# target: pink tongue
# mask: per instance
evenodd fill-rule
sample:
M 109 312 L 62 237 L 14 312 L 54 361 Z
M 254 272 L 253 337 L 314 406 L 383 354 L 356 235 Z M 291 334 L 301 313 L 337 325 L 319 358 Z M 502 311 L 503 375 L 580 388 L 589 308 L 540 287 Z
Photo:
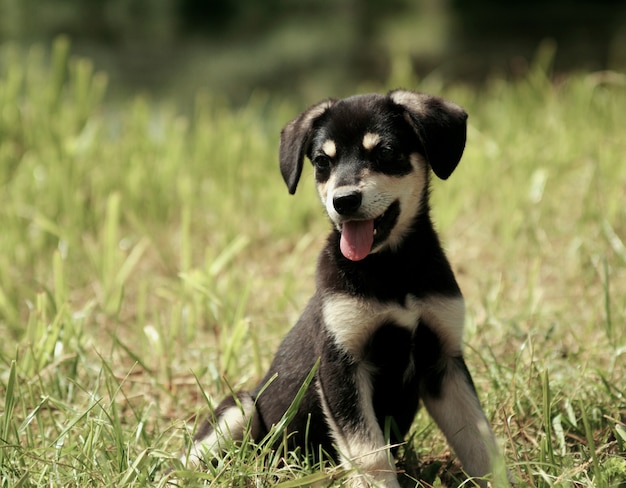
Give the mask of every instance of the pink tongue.
M 373 220 L 355 221 L 350 221 L 343 223 L 340 244 L 340 248 L 343 255 L 348 259 L 355 261 L 363 260 L 370 252 L 372 247 L 374 236 L 374 220 Z

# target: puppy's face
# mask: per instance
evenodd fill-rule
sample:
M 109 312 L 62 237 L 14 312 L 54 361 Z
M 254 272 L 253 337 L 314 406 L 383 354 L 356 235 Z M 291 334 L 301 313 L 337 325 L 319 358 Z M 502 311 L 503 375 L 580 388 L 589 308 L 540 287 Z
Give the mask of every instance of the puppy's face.
M 328 99 L 312 106 L 286 125 L 281 132 L 280 153 L 280 170 L 290 193 L 295 193 L 302 171 L 303 160 L 306 155 L 314 165 L 318 193 L 333 224 L 341 234 L 340 249 L 347 260 L 360 261 L 372 253 L 398 248 L 418 215 L 427 210 L 428 183 L 430 168 L 440 178 L 447 179 L 457 166 L 465 147 L 467 114 L 461 107 L 438 97 L 404 90 L 394 90 L 385 95 L 373 94 L 361 95 L 339 100 Z
M 341 234 L 340 246 L 342 254 L 350 260 L 357 261 L 386 248 L 393 248 L 399 245 L 417 215 L 423 210 L 427 193 L 429 167 L 420 143 L 402 108 L 386 97 L 369 95 L 353 97 L 338 101 L 319 118 L 314 126 L 308 156 L 313 164 L 318 193 L 333 224 Z

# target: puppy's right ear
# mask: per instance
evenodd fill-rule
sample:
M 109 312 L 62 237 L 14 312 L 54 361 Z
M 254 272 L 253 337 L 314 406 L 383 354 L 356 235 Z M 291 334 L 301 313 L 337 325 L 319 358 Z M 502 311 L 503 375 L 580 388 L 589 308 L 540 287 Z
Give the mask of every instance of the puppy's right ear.
M 336 102 L 332 99 L 328 99 L 309 108 L 285 126 L 281 131 L 280 138 L 279 158 L 281 174 L 288 188 L 290 194 L 294 194 L 302 171 L 304 158 L 311 140 L 313 123 L 321 116 Z
M 467 113 L 458 105 L 435 96 L 404 90 L 395 90 L 389 93 L 389 97 L 397 104 L 405 109 L 410 123 L 413 127 L 426 152 L 426 156 L 433 171 L 438 177 L 445 180 L 450 176 L 460 161 L 465 146 L 467 126 Z

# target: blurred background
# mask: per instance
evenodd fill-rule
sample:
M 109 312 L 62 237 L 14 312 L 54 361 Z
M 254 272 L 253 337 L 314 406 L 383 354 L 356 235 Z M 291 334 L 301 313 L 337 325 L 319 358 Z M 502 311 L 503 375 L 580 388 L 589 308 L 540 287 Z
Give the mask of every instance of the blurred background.
M 551 57 L 554 75 L 581 70 L 623 70 L 626 66 L 626 2 L 618 0 L 472 0 L 129 0 L 0 0 L 0 42 L 28 46 L 34 43 L 47 43 L 60 34 L 69 35 L 73 53 L 93 58 L 97 68 L 109 73 L 113 93 L 144 91 L 157 96 L 184 97 L 200 87 L 235 103 L 247 100 L 252 92 L 260 90 L 313 101 L 323 96 L 339 96 L 393 81 L 396 73 L 403 80 L 409 70 L 419 79 L 434 78 L 444 83 L 461 81 L 479 85 L 494 77 L 522 77 L 542 45 Z

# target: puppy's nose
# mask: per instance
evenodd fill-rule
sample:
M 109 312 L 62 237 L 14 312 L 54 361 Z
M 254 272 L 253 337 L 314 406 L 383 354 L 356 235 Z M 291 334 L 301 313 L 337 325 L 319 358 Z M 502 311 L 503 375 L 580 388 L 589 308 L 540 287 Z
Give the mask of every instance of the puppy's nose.
M 362 200 L 362 196 L 361 192 L 353 190 L 347 190 L 345 191 L 338 191 L 333 198 L 333 205 L 336 211 L 341 215 L 349 214 L 355 212 L 360 207 Z

